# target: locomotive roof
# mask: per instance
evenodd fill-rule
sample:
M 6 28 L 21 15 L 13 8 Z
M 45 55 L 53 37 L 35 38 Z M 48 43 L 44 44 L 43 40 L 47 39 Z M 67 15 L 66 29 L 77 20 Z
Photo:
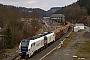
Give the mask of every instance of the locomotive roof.
M 53 32 L 43 32 L 44 36 L 45 35 L 52 33 Z
M 39 34 L 41 35 L 36 35 L 32 37 L 28 38 L 28 40 L 32 40 L 42 37 L 44 35 Z
M 51 32 L 44 32 L 44 33 L 36 35 L 32 37 L 28 38 L 28 40 L 33 40 L 39 38 L 48 34 L 53 33 Z
M 20 42 L 28 41 L 30 40 L 24 39 Z

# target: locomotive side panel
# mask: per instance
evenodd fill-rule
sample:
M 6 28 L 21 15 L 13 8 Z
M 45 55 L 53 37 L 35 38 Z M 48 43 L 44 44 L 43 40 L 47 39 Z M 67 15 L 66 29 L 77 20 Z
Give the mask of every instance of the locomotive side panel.
M 54 41 L 55 41 L 55 37 L 54 33 L 53 33 L 46 35 L 47 37 L 47 42 L 48 44 Z
M 35 42 L 35 49 L 37 50 L 44 46 L 44 38 L 42 37 L 40 38 L 38 38 Z

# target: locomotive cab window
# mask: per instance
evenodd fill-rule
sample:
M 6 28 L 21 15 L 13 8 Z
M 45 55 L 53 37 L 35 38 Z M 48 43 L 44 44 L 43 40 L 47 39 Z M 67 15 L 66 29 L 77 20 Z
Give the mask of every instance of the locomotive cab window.
M 29 45 L 29 41 L 27 40 L 23 40 L 21 43 L 22 48 L 23 47 L 27 47 Z
M 32 43 L 31 46 L 35 46 L 35 43 Z

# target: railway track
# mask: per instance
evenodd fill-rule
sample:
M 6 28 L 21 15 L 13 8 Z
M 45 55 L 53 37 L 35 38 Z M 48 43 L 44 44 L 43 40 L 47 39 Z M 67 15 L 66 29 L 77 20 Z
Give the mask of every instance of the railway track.
M 49 49 L 45 48 L 44 50 L 41 51 L 42 51 L 34 55 L 36 55 L 30 58 L 21 58 L 19 55 L 14 58 L 12 60 L 35 60 L 36 59 L 38 60 L 43 57 L 43 56 L 46 55 L 48 52 L 50 52 L 53 48 L 51 49 L 51 46 L 55 44 L 58 44 L 58 43 L 56 43 L 56 42 L 60 42 L 60 40 L 63 40 L 64 38 L 69 35 L 69 32 L 67 32 L 67 34 L 65 34 L 65 36 L 63 36 L 60 38 L 61 39 L 56 41 L 57 41 L 52 44 L 48 47 Z M 48 50 L 51 49 L 50 51 L 47 52 L 45 55 L 44 53 L 42 54 L 42 52 L 44 52 Z M 40 58 L 35 58 L 36 56 Z M 40 56 L 38 56 L 39 54 Z M 42 57 L 41 56 L 42 55 Z M 57 45 L 56 45 L 57 46 Z M 59 47 L 58 48 L 59 48 Z M 40 54 L 41 54 L 41 55 Z M 44 54 L 44 55 L 43 55 Z
M 38 60 L 43 57 L 45 55 L 52 50 L 58 45 L 57 42 L 59 42 L 65 38 L 65 36 L 68 36 L 69 35 L 69 32 L 67 32 L 67 34 L 65 34 L 66 35 L 61 37 L 61 38 L 52 44 L 50 46 L 41 51 L 42 51 L 34 55 L 36 55 L 30 58 L 22 58 L 19 55 L 14 58 L 12 60 L 35 60 L 36 58 Z M 47 53 L 45 51 L 47 51 L 48 49 L 52 49 L 49 51 Z M 51 46 L 53 46 L 54 45 L 57 44 L 57 45 L 55 46 L 55 47 L 52 48 Z M 43 56 L 41 56 L 42 55 L 42 52 L 45 52 L 43 53 L 44 55 Z M 46 54 L 44 54 L 44 53 L 46 53 Z M 38 55 L 40 55 L 39 57 Z M 38 57 L 38 58 L 37 58 Z
M 21 57 L 17 56 L 16 57 L 11 60 L 21 60 Z
M 31 60 L 28 58 L 21 58 L 20 56 L 17 56 L 11 60 Z

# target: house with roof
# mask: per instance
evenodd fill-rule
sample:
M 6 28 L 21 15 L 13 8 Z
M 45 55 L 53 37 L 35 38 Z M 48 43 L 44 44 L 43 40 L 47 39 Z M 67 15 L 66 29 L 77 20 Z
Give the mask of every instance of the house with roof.
M 84 24 L 80 23 L 76 23 L 75 26 L 76 27 L 78 27 L 80 29 L 84 29 Z
M 53 20 L 59 22 L 65 22 L 65 16 L 62 14 L 53 14 L 50 16 L 50 20 Z
M 80 23 L 76 23 L 74 26 L 74 32 L 77 32 L 83 29 L 84 29 L 84 24 Z

